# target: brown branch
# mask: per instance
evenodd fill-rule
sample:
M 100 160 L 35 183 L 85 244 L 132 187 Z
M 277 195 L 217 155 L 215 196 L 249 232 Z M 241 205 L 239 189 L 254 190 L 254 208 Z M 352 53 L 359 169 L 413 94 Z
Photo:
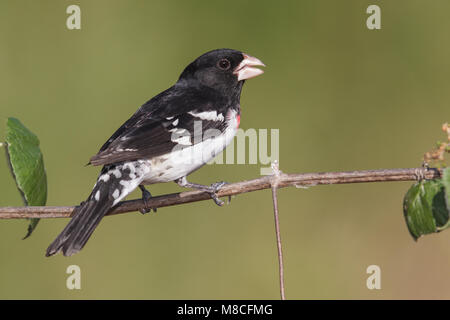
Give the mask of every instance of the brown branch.
M 282 173 L 279 169 L 277 160 L 272 165 L 273 174 L 272 179 L 271 187 L 272 191 L 272 196 L 274 211 L 274 216 L 275 226 L 277 245 L 277 250 L 279 266 L 279 276 L 280 288 L 281 300 L 285 300 L 284 272 L 284 265 L 283 260 L 282 245 L 280 227 L 279 221 L 278 200 L 277 193 L 279 181 L 280 177 Z
M 440 169 L 414 168 L 407 169 L 391 169 L 360 171 L 342 172 L 307 173 L 303 174 L 287 174 L 281 173 L 278 179 L 278 188 L 293 186 L 311 186 L 329 184 L 339 184 L 373 182 L 404 181 L 414 181 L 424 179 L 431 179 L 440 178 L 442 173 Z M 0 219 L 48 218 L 59 218 L 70 217 L 74 207 L 53 207 L 49 206 L 35 207 L 0 207 Z M 157 208 L 188 203 L 211 199 L 207 193 L 200 191 L 190 191 L 186 192 L 163 195 L 154 197 L 148 201 L 148 206 L 152 208 Z M 233 183 L 224 186 L 218 193 L 219 197 L 229 196 L 271 188 L 272 176 L 265 176 L 256 179 Z M 137 211 L 142 208 L 146 207 L 141 199 L 121 202 L 114 207 L 107 215 L 112 215 Z

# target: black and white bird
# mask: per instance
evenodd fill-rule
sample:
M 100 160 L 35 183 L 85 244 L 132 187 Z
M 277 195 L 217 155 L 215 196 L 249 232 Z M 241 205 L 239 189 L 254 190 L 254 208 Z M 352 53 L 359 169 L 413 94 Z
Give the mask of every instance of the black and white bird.
M 137 187 L 141 188 L 144 201 L 148 201 L 151 196 L 144 185 L 174 181 L 181 186 L 206 191 L 217 204 L 222 205 L 222 201 L 217 198 L 216 193 L 224 183 L 218 183 L 208 186 L 188 182 L 186 176 L 204 165 L 222 151 L 231 142 L 237 131 L 240 121 L 240 95 L 245 80 L 262 74 L 263 70 L 256 67 L 265 66 L 260 60 L 236 50 L 226 49 L 219 49 L 205 53 L 186 67 L 175 84 L 147 102 L 109 138 L 96 155 L 89 160 L 91 165 L 104 165 L 90 196 L 75 209 L 72 219 L 58 237 L 51 243 L 46 252 L 46 256 L 51 256 L 61 251 L 66 256 L 73 255 L 82 249 L 98 224 L 108 211 Z

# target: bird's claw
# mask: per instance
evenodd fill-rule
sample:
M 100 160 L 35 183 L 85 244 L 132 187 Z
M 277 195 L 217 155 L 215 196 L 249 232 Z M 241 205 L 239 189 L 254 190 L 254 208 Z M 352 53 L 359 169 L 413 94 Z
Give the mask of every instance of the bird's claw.
M 227 184 L 227 182 L 221 181 L 222 182 L 217 182 L 212 184 L 209 191 L 208 189 L 207 191 L 212 199 L 218 206 L 222 206 L 224 205 L 224 201 L 220 200 L 217 195 L 217 193 L 223 186 Z M 231 201 L 231 197 L 229 195 L 229 202 Z
M 221 181 L 219 182 L 218 182 L 211 184 L 211 188 L 214 189 L 214 192 L 218 192 L 224 185 L 228 184 L 227 182 Z
M 141 214 L 145 214 L 151 212 L 152 210 L 156 213 L 157 212 L 157 208 L 149 208 L 148 202 L 152 197 L 151 193 L 143 187 L 140 186 L 140 188 L 142 192 L 142 199 L 144 203 L 144 208 L 139 209 L 139 211 Z
M 224 202 L 219 199 L 217 195 L 217 193 L 223 186 L 227 184 L 227 182 L 222 181 L 211 184 L 210 186 L 193 183 L 187 181 L 186 177 L 183 177 L 176 180 L 175 181 L 179 186 L 184 187 L 195 189 L 200 191 L 207 192 L 210 196 L 213 201 L 219 206 L 223 206 Z M 229 202 L 231 201 L 231 197 L 229 196 Z

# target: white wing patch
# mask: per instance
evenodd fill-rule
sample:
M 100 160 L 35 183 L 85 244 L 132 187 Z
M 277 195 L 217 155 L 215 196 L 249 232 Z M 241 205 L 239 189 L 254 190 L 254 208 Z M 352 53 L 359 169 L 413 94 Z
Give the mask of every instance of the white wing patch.
M 116 169 L 112 171 L 112 175 L 113 173 L 116 178 L 121 178 L 122 176 L 122 174 L 119 169 Z
M 178 137 L 177 137 L 173 139 L 172 138 L 172 142 L 177 143 L 183 145 L 192 145 L 191 138 L 191 136 L 189 135 L 183 135 Z
M 102 180 L 104 182 L 108 182 L 109 178 L 110 180 L 110 175 L 108 174 L 104 174 L 100 176 L 99 179 L 100 180 Z
M 219 121 L 224 121 L 224 117 L 222 113 L 218 114 L 217 111 L 213 110 L 215 111 L 194 112 L 192 111 L 188 113 L 193 116 L 202 120 Z
M 119 189 L 115 189 L 115 190 L 112 195 L 114 199 L 117 199 L 119 197 L 120 193 Z
M 191 136 L 188 130 L 183 128 L 175 128 L 168 131 L 172 133 L 171 136 L 171 141 L 178 144 L 185 145 L 192 145 L 191 140 Z

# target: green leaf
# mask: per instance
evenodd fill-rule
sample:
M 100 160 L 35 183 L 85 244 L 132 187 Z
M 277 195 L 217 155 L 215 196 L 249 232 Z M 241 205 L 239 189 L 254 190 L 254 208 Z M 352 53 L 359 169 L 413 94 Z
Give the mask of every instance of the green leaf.
M 47 198 L 47 179 L 43 160 L 43 156 L 39 147 L 39 141 L 36 135 L 26 128 L 18 119 L 8 117 L 6 131 L 6 153 L 11 172 L 16 182 L 18 188 L 22 196 L 25 206 L 45 206 Z M 40 220 L 35 218 L 30 221 L 27 233 L 24 239 L 31 235 Z
M 444 170 L 443 175 L 442 181 L 444 185 L 445 188 L 446 198 L 445 198 L 448 211 L 450 212 L 450 167 L 449 167 Z
M 449 227 L 449 212 L 446 204 L 444 183 L 440 180 L 423 180 L 413 185 L 408 191 L 405 196 L 403 209 L 406 222 L 410 233 L 415 240 L 425 234 L 438 232 Z

